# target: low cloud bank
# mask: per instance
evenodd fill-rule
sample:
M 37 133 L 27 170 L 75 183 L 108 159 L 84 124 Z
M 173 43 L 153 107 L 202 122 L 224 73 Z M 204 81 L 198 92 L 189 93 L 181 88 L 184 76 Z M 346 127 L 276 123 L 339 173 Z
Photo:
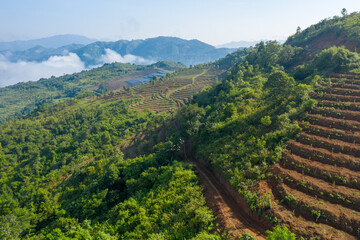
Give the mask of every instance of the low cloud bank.
M 41 78 L 48 78 L 52 76 L 60 76 L 66 74 L 70 74 L 75 72 L 79 72 L 85 69 L 85 65 L 75 53 L 70 53 L 65 56 L 51 56 L 48 60 L 41 62 L 24 62 L 26 61 L 12 62 L 8 61 L 4 56 L 0 55 L 0 87 L 3 87 L 15 84 L 19 82 L 33 81 L 37 81 Z
M 136 64 L 141 65 L 146 65 L 154 63 L 154 61 L 148 60 L 141 57 L 129 54 L 122 56 L 116 52 L 110 49 L 105 49 L 105 54 L 100 57 L 101 64 L 96 66 L 86 67 L 77 54 L 73 53 L 69 53 L 63 56 L 51 56 L 48 60 L 41 62 L 28 62 L 24 61 L 14 62 L 10 62 L 7 57 L 0 54 L 0 87 L 4 87 L 21 82 L 32 81 L 36 81 L 42 78 L 48 78 L 52 76 L 61 76 L 65 74 L 70 74 L 84 70 L 88 70 L 92 68 L 101 66 L 105 63 L 111 63 L 115 62 Z
M 120 62 L 121 63 L 128 63 L 140 65 L 146 65 L 154 63 L 154 61 L 148 60 L 141 57 L 129 54 L 122 56 L 116 52 L 110 49 L 105 49 L 105 55 L 102 55 L 100 59 L 101 62 L 106 63 Z

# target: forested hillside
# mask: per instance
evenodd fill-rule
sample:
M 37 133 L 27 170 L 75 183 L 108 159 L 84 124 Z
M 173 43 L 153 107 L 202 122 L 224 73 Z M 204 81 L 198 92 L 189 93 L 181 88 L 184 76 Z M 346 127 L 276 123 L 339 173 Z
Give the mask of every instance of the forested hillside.
M 170 138 L 166 141 L 155 146 L 152 154 L 131 159 L 124 159 L 118 148 L 124 139 L 142 131 L 150 131 L 163 124 L 169 116 L 163 114 L 141 113 L 128 108 L 130 102 L 122 100 L 105 101 L 73 100 L 66 103 L 59 104 L 49 109 L 39 109 L 24 119 L 11 121 L 0 126 L 1 187 L 0 204 L 0 235 L 2 239 L 14 239 L 27 236 L 31 239 L 111 239 L 185 238 L 189 239 L 198 235 L 205 237 L 211 229 L 211 223 L 214 218 L 212 214 L 206 207 L 197 178 L 190 165 L 179 162 L 178 154 L 181 141 L 177 138 Z
M 352 109 L 357 109 L 357 103 L 349 103 L 358 100 L 358 81 L 356 75 L 349 75 L 347 80 L 342 77 L 329 78 L 335 73 L 360 72 L 360 55 L 340 46 L 333 46 L 318 53 L 311 58 L 302 58 L 308 49 L 286 44 L 281 46 L 275 42 L 258 43 L 240 63 L 234 65 L 228 73 L 227 78 L 220 84 L 196 96 L 191 104 L 180 109 L 178 117 L 183 137 L 191 142 L 198 158 L 202 159 L 215 168 L 239 191 L 253 211 L 273 224 L 285 224 L 298 234 L 305 237 L 317 237 L 328 239 L 354 239 L 359 236 L 356 227 L 358 220 L 358 213 L 355 205 L 349 206 L 354 216 L 345 222 L 348 227 L 340 226 L 339 217 L 333 211 L 323 212 L 327 207 L 344 209 L 337 205 L 329 204 L 323 207 L 309 207 L 312 196 L 302 196 L 300 192 L 284 191 L 288 189 L 282 185 L 277 188 L 266 187 L 261 180 L 265 178 L 270 186 L 282 176 L 287 186 L 294 186 L 288 172 L 279 167 L 277 172 L 271 167 L 285 157 L 284 163 L 288 169 L 296 169 L 300 173 L 308 170 L 307 176 L 316 176 L 321 173 L 336 174 L 338 170 L 328 172 L 326 167 L 320 165 L 315 170 L 313 165 L 287 155 L 287 146 L 293 150 L 293 144 L 283 144 L 288 140 L 296 136 L 297 141 L 318 147 L 324 145 L 324 148 L 344 154 L 335 158 L 339 161 L 352 158 L 359 147 L 353 140 L 359 122 L 358 113 L 331 109 L 330 107 Z M 305 133 L 300 133 L 303 127 L 307 127 L 308 121 L 325 126 L 318 114 L 339 119 L 350 119 L 354 121 L 348 124 L 346 128 L 352 129 L 347 142 L 352 141 L 354 150 L 335 149 L 336 141 L 327 143 L 324 139 L 308 137 Z M 299 203 L 308 212 L 308 216 L 300 210 L 294 213 L 298 218 L 291 216 L 291 211 L 296 210 Z M 343 185 L 359 174 L 356 170 L 345 179 L 339 176 L 334 177 L 344 179 Z M 318 227 L 324 230 L 315 230 L 311 228 L 312 224 L 318 222 L 319 218 L 325 218 Z M 317 107 L 318 99 L 327 100 L 325 109 Z M 309 111 L 313 114 L 304 118 L 305 123 L 298 121 L 303 114 Z M 321 135 L 322 129 L 309 129 L 313 135 Z M 329 133 L 326 137 L 339 139 L 338 133 Z M 344 129 L 336 122 L 327 126 Z M 334 164 L 330 157 L 329 161 L 322 159 L 327 164 Z M 331 237 L 326 235 L 334 226 L 337 230 L 331 230 Z M 327 90 L 335 82 L 337 87 Z M 350 17 L 346 16 L 338 21 L 344 21 Z M 316 98 L 312 97 L 315 89 L 317 93 Z M 305 187 L 304 183 L 300 179 L 298 183 Z M 315 152 L 312 157 L 320 158 Z M 284 210 L 283 201 L 287 201 Z M 274 171 L 278 175 L 273 178 Z M 340 87 L 346 82 L 346 87 Z M 347 98 L 343 95 L 352 95 Z M 352 166 L 347 169 L 354 170 Z
M 27 114 L 0 124 L 0 238 L 7 239 L 255 239 L 248 231 L 249 222 L 254 223 L 259 239 L 296 239 L 295 234 L 301 239 L 359 239 L 359 127 L 359 89 L 360 55 L 340 45 L 328 46 L 315 52 L 306 46 L 305 40 L 292 44 L 289 39 L 283 46 L 275 41 L 262 42 L 251 48 L 237 51 L 213 63 L 182 68 L 159 79 L 155 77 L 146 84 L 101 94 L 102 77 L 85 74 L 84 83 L 76 74 L 59 79 L 59 84 L 74 90 L 65 79 L 74 78 L 80 86 L 100 85 L 95 90 L 98 94 L 85 94 L 54 105 L 41 104 Z M 135 73 L 149 67 L 113 64 L 105 66 L 100 70 L 119 67 L 118 74 Z M 358 14 L 344 15 L 343 19 L 334 18 L 338 22 L 349 21 Z M 244 206 L 237 205 L 237 198 L 244 200 Z M 324 26 L 324 30 L 331 28 L 332 24 Z M 213 198 L 209 203 L 209 190 Z M 240 217 L 243 212 L 252 212 Z M 231 222 L 237 216 L 237 223 Z

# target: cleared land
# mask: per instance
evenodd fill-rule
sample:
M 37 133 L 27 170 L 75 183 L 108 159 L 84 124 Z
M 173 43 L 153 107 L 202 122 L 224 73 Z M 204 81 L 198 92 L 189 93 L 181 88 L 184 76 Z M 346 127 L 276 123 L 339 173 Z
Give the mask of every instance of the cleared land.
M 304 115 L 300 125 L 304 130 L 294 139 L 287 142 L 288 152 L 283 152 L 283 160 L 271 169 L 272 177 L 260 183 L 257 187 L 260 193 L 270 192 L 274 203 L 271 209 L 273 215 L 277 218 L 278 222 L 287 225 L 293 232 L 306 237 L 317 237 L 321 239 L 359 239 L 360 235 L 360 110 L 360 75 L 352 74 L 334 74 L 331 80 L 333 84 L 331 88 L 320 89 L 313 97 L 320 104 L 310 112 Z

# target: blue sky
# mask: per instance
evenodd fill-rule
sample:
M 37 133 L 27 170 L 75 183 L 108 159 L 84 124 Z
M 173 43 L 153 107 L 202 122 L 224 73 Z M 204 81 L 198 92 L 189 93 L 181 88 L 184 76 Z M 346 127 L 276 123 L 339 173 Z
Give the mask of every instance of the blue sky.
M 340 14 L 341 8 L 346 8 L 349 12 L 360 11 L 360 0 L 226 0 L 98 0 L 0 0 L 0 41 L 24 40 L 62 34 L 78 34 L 93 38 L 104 40 L 133 39 L 140 39 L 158 36 L 174 36 L 189 39 L 197 39 L 215 45 L 235 41 L 246 40 L 250 41 L 264 39 L 273 39 L 282 40 L 295 32 L 297 26 L 304 28 L 325 18 Z

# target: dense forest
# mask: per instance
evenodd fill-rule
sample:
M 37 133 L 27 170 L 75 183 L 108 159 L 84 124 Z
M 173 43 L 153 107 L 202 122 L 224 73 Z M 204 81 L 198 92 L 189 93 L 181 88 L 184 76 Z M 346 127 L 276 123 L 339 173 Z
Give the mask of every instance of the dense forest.
M 124 160 L 122 153 L 116 149 L 124 139 L 140 131 L 151 130 L 164 123 L 168 116 L 163 114 L 141 113 L 128 108 L 129 102 L 121 100 L 112 102 L 106 101 L 88 104 L 88 101 L 74 100 L 48 108 L 39 108 L 26 118 L 10 121 L 0 127 L 1 159 L 1 239 L 12 239 L 22 236 L 32 239 L 110 239 L 146 239 L 191 238 L 199 235 L 205 237 L 212 228 L 213 215 L 204 205 L 204 200 L 195 174 L 190 165 L 182 163 L 178 157 L 180 138 L 174 138 L 155 146 L 152 154 Z
M 17 88 L 34 89 L 39 93 L 20 104 L 31 105 L 24 115 L 4 121 L 0 126 L 0 239 L 225 239 L 230 236 L 214 223 L 216 216 L 207 206 L 194 164 L 188 162 L 183 153 L 184 142 L 190 144 L 196 157 L 203 160 L 220 172 L 243 197 L 252 211 L 268 220 L 274 227 L 273 231 L 268 233 L 268 239 L 295 239 L 296 237 L 272 215 L 267 213 L 272 203 L 269 194 L 259 195 L 253 187 L 262 180 L 272 177 L 268 170 L 282 158 L 286 141 L 299 134 L 302 128 L 296 120 L 304 113 L 317 107 L 317 101 L 310 97 L 316 89 L 332 85 L 328 77 L 335 73 L 360 72 L 360 55 L 340 45 L 309 53 L 304 34 L 311 30 L 304 30 L 289 38 L 286 44 L 281 45 L 275 41 L 262 42 L 253 47 L 235 52 L 209 65 L 215 69 L 227 69 L 226 76 L 193 97 L 192 101 L 173 113 L 144 111 L 130 107 L 140 100 L 129 94 L 127 98 L 118 98 L 116 93 L 104 95 L 99 89 L 98 94 L 83 94 L 89 86 L 100 84 L 105 75 L 115 77 L 147 68 L 128 64 L 112 64 L 87 72 L 44 80 L 34 83 L 18 84 L 0 91 L 2 99 L 10 96 Z M 355 30 L 358 14 L 345 14 L 342 18 L 321 21 L 315 28 L 319 33 L 333 28 L 346 29 L 345 37 Z M 127 158 L 121 149 L 141 133 L 147 133 L 152 140 L 136 148 L 137 157 Z M 47 105 L 48 99 L 67 97 L 67 101 Z M 199 77 L 203 69 L 190 66 L 189 70 Z M 240 239 L 254 239 L 250 234 L 243 234 Z M 33 101 L 37 96 L 42 102 L 33 106 Z M 9 107 L 6 114 L 10 115 L 17 111 Z M 157 134 L 160 128 L 166 134 L 162 138 Z M 33 90 L 24 94 L 34 94 Z

